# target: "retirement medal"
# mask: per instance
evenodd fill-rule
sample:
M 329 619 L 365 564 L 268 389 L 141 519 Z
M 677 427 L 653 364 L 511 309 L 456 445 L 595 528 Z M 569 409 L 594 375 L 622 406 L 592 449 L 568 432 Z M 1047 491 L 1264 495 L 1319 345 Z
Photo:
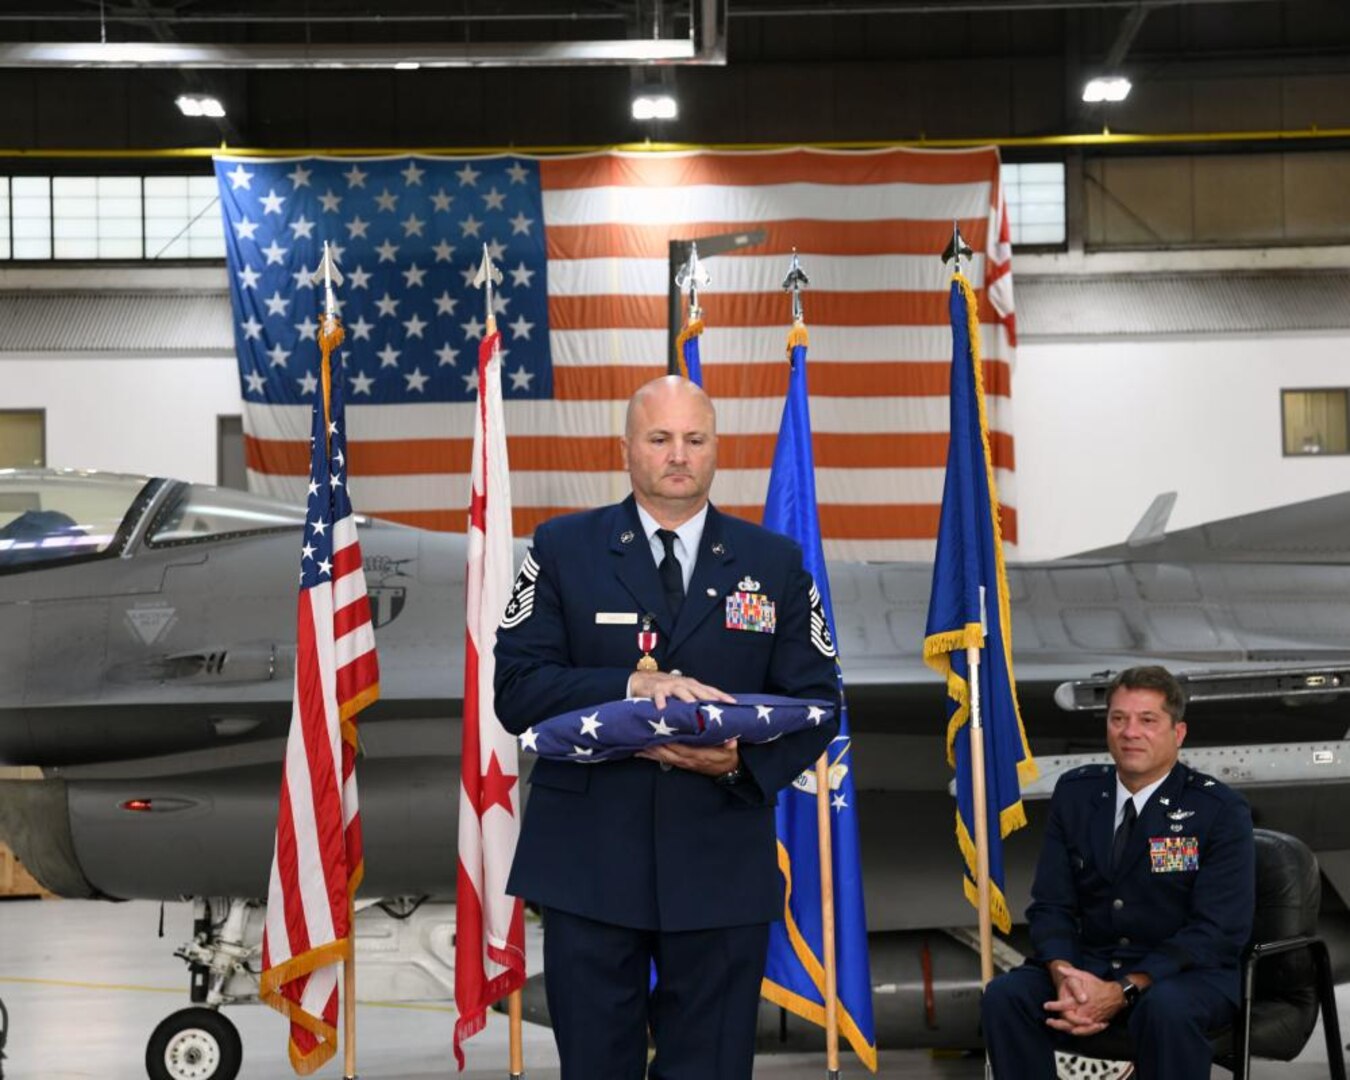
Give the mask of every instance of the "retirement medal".
M 636 671 L 659 671 L 658 662 L 649 654 L 657 645 L 660 636 L 651 628 L 652 622 L 652 616 L 648 615 L 642 618 L 642 628 L 637 635 L 637 645 L 644 655 L 636 662 Z

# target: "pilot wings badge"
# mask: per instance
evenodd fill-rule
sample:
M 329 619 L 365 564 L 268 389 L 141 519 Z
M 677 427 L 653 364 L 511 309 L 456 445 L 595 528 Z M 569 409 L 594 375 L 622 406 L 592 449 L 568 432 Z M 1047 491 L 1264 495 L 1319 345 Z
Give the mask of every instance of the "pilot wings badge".
M 1194 815 L 1195 812 L 1182 809 L 1176 809 L 1167 814 L 1168 819 L 1174 821 L 1182 821 Z

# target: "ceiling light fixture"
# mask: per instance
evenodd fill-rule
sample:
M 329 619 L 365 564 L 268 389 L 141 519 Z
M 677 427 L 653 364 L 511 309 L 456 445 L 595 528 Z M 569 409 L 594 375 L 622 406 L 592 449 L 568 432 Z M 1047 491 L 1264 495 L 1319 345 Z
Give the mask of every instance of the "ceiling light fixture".
M 635 120 L 643 121 L 658 120 L 674 120 L 678 114 L 678 105 L 674 96 L 666 92 L 642 92 L 633 97 L 631 106 L 632 116 Z
M 1088 103 L 1099 103 L 1104 102 L 1115 103 L 1125 100 L 1131 91 L 1132 85 L 1129 79 L 1122 76 L 1096 77 L 1089 80 L 1084 87 L 1081 100 Z
M 216 98 L 208 95 L 187 94 L 177 97 L 175 103 L 184 116 L 193 117 L 222 118 L 226 115 L 221 102 Z

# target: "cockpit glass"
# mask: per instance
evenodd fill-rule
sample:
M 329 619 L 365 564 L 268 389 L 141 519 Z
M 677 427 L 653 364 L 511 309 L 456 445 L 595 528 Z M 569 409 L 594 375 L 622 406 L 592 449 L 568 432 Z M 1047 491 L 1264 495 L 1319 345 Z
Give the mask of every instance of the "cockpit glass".
M 266 498 L 231 489 L 188 484 L 153 522 L 148 539 L 150 546 L 190 543 L 239 535 L 278 531 L 299 530 L 303 525 L 306 515 L 304 508 L 288 506 Z
M 148 485 L 145 477 L 87 473 L 57 473 L 16 470 L 0 470 L 0 570 L 102 554 L 109 549 L 137 496 Z

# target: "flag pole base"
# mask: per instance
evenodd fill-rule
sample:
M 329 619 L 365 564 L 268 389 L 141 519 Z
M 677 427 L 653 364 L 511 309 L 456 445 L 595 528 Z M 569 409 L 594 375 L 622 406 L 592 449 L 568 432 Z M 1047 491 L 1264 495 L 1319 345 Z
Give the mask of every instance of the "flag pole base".
M 519 1073 L 509 1073 L 509 1080 L 522 1080 L 525 1074 L 523 1072 Z
M 827 1069 L 827 1080 L 840 1080 L 841 1072 L 837 1069 Z

